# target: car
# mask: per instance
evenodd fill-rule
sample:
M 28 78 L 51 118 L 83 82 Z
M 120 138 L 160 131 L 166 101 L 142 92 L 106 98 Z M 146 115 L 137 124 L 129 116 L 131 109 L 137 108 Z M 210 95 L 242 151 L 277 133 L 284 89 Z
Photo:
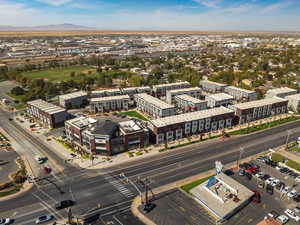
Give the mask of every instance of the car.
M 276 170 L 280 170 L 282 167 L 277 165 L 275 168 Z
M 274 188 L 276 185 L 280 183 L 281 182 L 277 179 L 274 179 L 271 183 L 271 184 Z
M 39 164 L 43 164 L 45 160 L 45 157 L 44 157 L 37 155 L 36 154 L 35 159 Z
M 274 210 L 273 210 L 267 214 L 268 217 L 276 219 L 279 215 L 279 213 L 278 213 Z
M 293 196 L 293 200 L 296 202 L 300 202 L 300 194 L 297 194 L 294 198 Z
M 241 168 L 239 171 L 239 175 L 242 176 L 246 175 L 245 174 L 245 170 Z
M 298 207 L 297 205 L 294 209 L 294 210 L 296 213 L 300 213 L 300 204 Z
M 289 169 L 285 167 L 281 168 L 279 171 L 282 173 L 288 173 L 289 171 Z
M 284 194 L 286 194 L 290 191 L 291 187 L 287 186 L 280 191 Z
M 44 166 L 43 169 L 46 174 L 47 174 L 51 173 L 52 169 L 50 167 L 46 166 Z
M 300 182 L 300 176 L 299 176 L 295 178 L 296 183 L 297 182 Z
M 1 219 L 0 217 L 0 225 L 8 225 L 13 221 L 9 218 L 3 218 Z
M 271 184 L 275 179 L 276 178 L 271 177 L 269 178 L 264 182 L 267 184 Z
M 70 200 L 64 200 L 60 202 L 56 204 L 55 205 L 55 209 L 60 210 L 74 205 L 75 203 L 74 201 Z
M 156 206 L 155 204 L 151 203 L 147 204 L 143 207 L 145 208 L 142 210 L 146 213 L 148 213 L 153 210 Z
M 279 215 L 281 216 L 277 217 L 277 219 L 276 219 L 279 223 L 283 225 L 284 224 L 286 224 L 289 220 L 289 218 L 285 215 Z
M 260 178 L 264 181 L 268 179 L 269 177 L 270 179 L 270 175 L 266 174 L 262 177 Z
M 263 182 L 259 182 L 258 184 L 258 188 L 264 188 L 264 183 Z
M 41 216 L 36 219 L 35 223 L 38 224 L 39 224 L 50 221 L 55 217 L 51 215 L 43 215 L 45 216 Z
M 286 209 L 284 212 L 285 214 L 294 220 L 298 222 L 300 219 L 300 217 L 295 214 L 295 212 L 290 209 Z
M 287 194 L 288 197 L 293 198 L 297 195 L 297 192 L 294 188 L 293 190 L 289 191 Z
M 259 172 L 254 175 L 258 178 L 259 178 L 263 176 L 264 174 L 261 172 Z
M 278 190 L 280 190 L 284 188 L 285 187 L 285 183 L 281 182 L 278 183 L 280 184 L 278 184 L 274 187 Z

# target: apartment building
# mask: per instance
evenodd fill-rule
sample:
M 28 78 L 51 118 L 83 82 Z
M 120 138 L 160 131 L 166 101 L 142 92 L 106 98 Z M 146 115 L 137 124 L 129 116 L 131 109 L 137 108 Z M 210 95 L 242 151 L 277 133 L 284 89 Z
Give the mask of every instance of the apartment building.
M 277 88 L 268 90 L 266 94 L 266 98 L 270 98 L 275 97 L 285 98 L 286 96 L 293 95 L 297 94 L 297 90 L 291 88 L 285 87 L 280 87 L 282 88 Z
M 145 127 L 140 121 L 134 120 L 125 121 L 117 123 L 110 120 L 96 120 L 91 118 L 85 117 L 80 117 L 65 122 L 65 126 L 66 134 L 68 143 L 75 149 L 80 152 L 84 153 L 106 155 L 112 155 L 129 150 L 137 148 L 142 148 L 149 143 L 149 132 Z
M 244 89 L 235 87 L 233 86 L 228 86 L 224 88 L 224 92 L 234 97 L 235 100 L 240 101 L 253 101 L 257 99 L 257 93 L 254 91 Z
M 121 110 L 128 110 L 129 108 L 130 103 L 130 99 L 129 95 L 121 95 L 117 96 L 111 96 L 99 98 L 92 98 L 90 101 L 90 106 L 91 112 L 96 113 L 100 113 L 112 111 Z
M 207 109 L 207 101 L 201 100 L 193 97 L 189 95 L 184 94 L 182 95 L 176 95 L 175 98 L 175 104 L 177 108 L 179 108 L 184 112 L 200 111 L 201 110 Z
M 201 89 L 198 87 L 193 87 L 189 88 L 179 89 L 172 90 L 168 90 L 166 93 L 166 102 L 170 104 L 173 104 L 174 102 L 174 97 L 177 95 L 183 95 L 183 94 L 191 96 L 199 99 L 201 95 Z
M 141 93 L 146 93 L 150 94 L 151 93 L 151 89 L 149 86 L 146 86 L 142 87 L 134 87 L 115 89 L 109 89 L 94 91 L 91 92 L 91 97 L 94 98 L 104 97 L 111 96 L 125 95 L 129 95 L 132 98 L 134 94 Z
M 189 88 L 191 86 L 189 82 L 185 81 L 186 82 L 182 82 L 172 83 L 166 84 L 154 85 L 152 89 L 156 97 L 166 96 L 166 92 L 169 90 L 181 89 L 185 88 Z
M 225 87 L 229 85 L 224 84 L 211 81 L 207 80 L 201 80 L 199 83 L 199 85 L 202 89 L 203 91 L 211 93 L 217 93 L 224 92 Z
M 214 94 L 205 96 L 205 101 L 207 101 L 207 106 L 210 108 L 218 107 L 222 106 L 226 106 L 225 107 L 232 103 L 234 101 L 234 97 L 225 93 L 216 93 L 218 94 Z
M 259 100 L 248 102 L 232 105 L 229 106 L 230 109 L 234 110 L 236 118 L 236 123 L 241 124 L 249 122 L 268 117 L 275 115 L 282 114 L 287 112 L 288 102 L 288 100 L 277 97 L 272 97 L 274 98 L 267 98 Z
M 45 126 L 51 128 L 55 128 L 63 125 L 66 120 L 68 119 L 68 114 L 66 110 L 66 109 L 60 107 L 40 99 L 28 102 L 27 103 L 27 113 L 38 120 L 39 121 Z
M 117 88 L 118 89 L 109 89 L 94 91 L 91 92 L 90 97 L 93 98 L 98 98 L 110 96 L 115 96 L 122 95 L 121 90 Z
M 82 91 L 77 91 L 79 92 L 68 93 L 70 94 L 60 95 L 59 98 L 59 105 L 67 109 L 76 108 L 80 108 L 86 105 L 87 105 L 88 101 L 88 96 L 86 92 Z
M 208 109 L 200 111 L 187 113 L 174 116 L 171 116 L 149 121 L 149 127 L 153 134 L 155 143 L 159 144 L 190 136 L 192 135 L 206 133 L 214 131 L 220 130 L 231 127 L 234 116 L 234 111 L 230 109 L 223 107 L 217 107 L 219 108 Z
M 175 115 L 176 113 L 176 107 L 173 105 L 171 105 L 159 99 L 144 93 L 140 94 L 136 94 L 134 97 L 138 110 L 148 113 L 151 116 L 155 118 L 159 118 L 168 116 Z
M 298 113 L 298 110 L 300 106 L 300 94 L 293 94 L 295 95 L 290 95 L 285 97 L 286 100 L 287 98 L 288 102 L 288 107 L 293 110 L 293 111 Z

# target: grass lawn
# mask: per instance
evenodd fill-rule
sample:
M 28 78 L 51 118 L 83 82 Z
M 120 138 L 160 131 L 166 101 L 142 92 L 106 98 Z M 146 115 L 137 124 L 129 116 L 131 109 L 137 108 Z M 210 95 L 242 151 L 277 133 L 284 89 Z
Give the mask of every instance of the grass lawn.
M 9 92 L 7 92 L 6 95 L 11 97 L 16 100 L 20 102 L 22 102 L 25 95 L 15 95 Z
M 199 185 L 203 183 L 209 179 L 210 178 L 214 176 L 213 174 L 213 176 L 209 176 L 201 179 L 199 180 L 194 181 L 188 184 L 181 186 L 181 189 L 188 193 L 190 193 L 190 190 Z
M 50 81 L 58 81 L 74 79 L 78 79 L 76 76 L 81 73 L 84 73 L 88 75 L 89 76 L 95 75 L 95 69 L 94 69 L 89 66 L 73 66 L 71 67 L 63 68 L 59 68 L 44 70 L 39 71 L 27 72 L 23 73 L 25 77 L 36 79 L 39 78 L 45 78 L 49 80 Z M 71 72 L 75 72 L 76 74 L 74 78 L 73 79 L 70 75 Z M 93 73 L 90 75 L 86 72 L 90 70 Z
M 0 194 L 0 198 L 3 197 L 17 193 L 19 190 L 19 188 L 15 188 L 9 191 L 4 191 L 2 192 L 1 190 Z
M 136 111 L 128 111 L 126 112 L 122 112 L 119 114 L 127 115 L 127 116 L 136 118 L 142 120 L 147 121 L 149 120 L 142 115 Z

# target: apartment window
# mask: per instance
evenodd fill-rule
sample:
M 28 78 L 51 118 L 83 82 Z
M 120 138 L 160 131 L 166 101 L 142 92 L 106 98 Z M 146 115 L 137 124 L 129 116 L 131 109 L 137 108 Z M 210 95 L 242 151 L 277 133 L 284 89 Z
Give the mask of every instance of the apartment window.
M 215 122 L 212 122 L 211 126 L 211 130 L 214 130 L 212 131 L 217 130 L 217 121 L 213 121 Z
M 223 129 L 224 127 L 225 121 L 224 120 L 220 120 L 219 123 L 219 129 Z
M 173 140 L 173 131 L 168 131 L 167 134 L 167 139 L 168 141 Z
M 178 139 L 182 138 L 182 129 L 177 129 L 176 132 L 176 139 Z
M 158 143 L 162 143 L 164 140 L 164 134 L 158 134 L 157 137 L 157 141 Z
M 226 127 L 231 127 L 232 123 L 232 119 L 230 118 L 228 119 L 226 119 Z

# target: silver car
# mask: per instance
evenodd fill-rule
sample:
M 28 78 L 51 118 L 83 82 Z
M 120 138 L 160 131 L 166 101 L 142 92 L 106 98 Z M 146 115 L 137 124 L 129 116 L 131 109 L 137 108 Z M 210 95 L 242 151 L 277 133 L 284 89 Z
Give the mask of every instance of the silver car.
M 45 216 L 40 216 L 40 217 L 36 219 L 35 223 L 38 224 L 40 224 L 51 220 L 55 217 L 51 215 L 43 215 Z

